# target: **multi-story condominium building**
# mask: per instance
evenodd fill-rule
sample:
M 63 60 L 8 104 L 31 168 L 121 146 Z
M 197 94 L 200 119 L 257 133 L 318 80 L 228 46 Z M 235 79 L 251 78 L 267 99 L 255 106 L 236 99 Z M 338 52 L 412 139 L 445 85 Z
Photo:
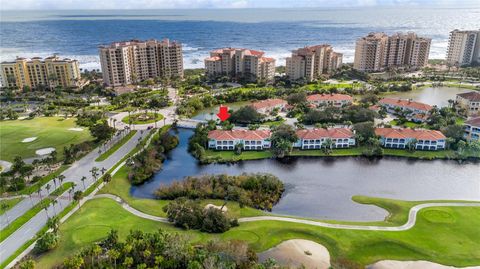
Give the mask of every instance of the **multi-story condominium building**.
M 325 144 L 327 140 L 332 141 L 331 148 L 347 148 L 355 145 L 355 136 L 353 132 L 349 129 L 345 128 L 335 128 L 327 129 L 319 128 L 317 129 L 307 129 L 297 130 L 296 133 L 299 138 L 292 146 L 302 149 L 319 149 L 326 146 Z
M 226 76 L 236 79 L 240 78 L 252 81 L 262 80 L 269 81 L 273 80 L 275 73 L 275 60 L 272 58 L 264 57 L 264 52 L 254 50 L 239 48 L 222 48 L 210 52 L 210 57 L 205 59 L 205 67 L 206 75 L 211 78 Z
M 353 100 L 351 96 L 343 94 L 313 94 L 315 95 L 311 95 L 307 96 L 307 101 L 311 104 L 318 107 L 319 106 L 328 106 L 343 107 L 343 106 L 352 104 Z
M 385 33 L 372 33 L 357 40 L 355 53 L 354 68 L 361 71 L 372 72 L 383 71 L 390 68 L 405 68 L 411 70 L 419 69 L 427 64 L 430 49 L 431 39 L 418 36 L 411 32 L 406 34 L 398 33 L 388 37 Z
M 465 133 L 464 131 L 464 136 L 467 141 L 480 141 L 480 117 L 476 117 L 468 120 L 464 123 Z
M 439 131 L 434 130 L 430 130 L 401 128 L 375 128 L 375 134 L 380 137 L 380 141 L 382 146 L 388 148 L 393 148 L 404 149 L 409 147 L 410 143 L 414 144 L 416 150 L 440 150 L 445 149 L 446 145 L 446 137 Z
M 480 63 L 480 30 L 463 31 L 456 29 L 449 33 L 450 34 L 446 60 L 448 64 L 455 66 L 460 66 L 469 65 L 475 62 Z
M 386 108 L 387 112 L 392 113 L 396 113 L 398 109 L 401 111 L 408 112 L 412 114 L 420 114 L 427 115 L 433 107 L 427 104 L 410 100 L 411 99 L 382 98 L 378 103 L 382 107 Z
M 457 93 L 456 100 L 456 106 L 464 109 L 467 115 L 469 116 L 473 116 L 480 115 L 480 93 L 475 91 L 470 92 L 458 94 Z
M 153 78 L 183 78 L 183 64 L 182 45 L 176 41 L 170 42 L 167 38 L 161 41 L 155 40 L 142 41 L 136 40 L 121 42 L 115 42 L 109 45 L 101 46 L 99 48 L 100 59 L 104 84 L 113 87 L 126 85 Z
M 251 103 L 251 107 L 252 107 L 258 112 L 263 114 L 267 114 L 271 112 L 276 109 L 280 110 L 284 110 L 287 105 L 288 105 L 287 101 L 286 101 L 282 99 L 267 99 L 259 101 Z
M 322 75 L 331 73 L 342 65 L 343 54 L 334 52 L 332 47 L 326 44 L 324 45 L 309 46 L 292 51 L 292 56 L 286 58 L 286 74 L 291 80 L 306 79 L 308 82 L 316 79 Z
M 272 133 L 268 130 L 213 130 L 208 133 L 208 148 L 212 149 L 221 150 L 234 150 L 237 144 L 243 144 L 243 150 L 262 150 L 268 148 L 270 148 L 271 144 L 270 139 Z
M 55 55 L 44 59 L 37 57 L 30 59 L 17 57 L 15 61 L 11 62 L 2 62 L 0 65 L 0 74 L 2 85 L 2 87 L 8 87 L 21 88 L 25 87 L 36 88 L 41 86 L 53 88 L 59 86 L 66 88 L 75 87 L 79 87 L 81 78 L 78 60 L 62 59 Z

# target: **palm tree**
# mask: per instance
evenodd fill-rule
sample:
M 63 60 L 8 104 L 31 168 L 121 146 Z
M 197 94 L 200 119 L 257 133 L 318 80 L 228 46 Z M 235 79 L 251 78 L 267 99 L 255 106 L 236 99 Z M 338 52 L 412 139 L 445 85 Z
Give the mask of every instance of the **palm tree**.
M 48 209 L 48 205 L 45 205 L 43 208 L 46 214 L 47 218 L 49 218 Z
M 47 192 L 47 194 L 50 194 L 49 190 L 51 189 L 51 185 L 48 183 L 45 188 L 46 188 Z
M 84 176 L 83 175 L 81 179 L 84 189 L 86 189 L 85 184 L 85 180 L 88 179 Z
M 56 179 L 57 178 L 53 178 L 53 182 L 56 190 L 57 187 L 56 180 Z
M 104 173 L 108 170 L 104 167 L 101 168 L 101 173 L 104 174 L 106 174 Z
M 73 191 L 73 187 L 69 189 L 68 192 L 69 196 L 69 200 L 71 200 L 71 195 Z
M 61 186 L 63 182 L 63 181 L 66 177 L 65 176 L 61 174 L 62 175 L 60 175 L 57 177 L 60 183 Z
M 51 201 L 54 212 L 54 215 L 56 215 L 56 210 L 55 206 L 58 202 L 56 198 L 54 201 L 53 199 L 52 203 Z
M 7 225 L 11 224 L 10 223 L 9 220 L 8 211 L 7 211 L 9 207 L 7 203 L 1 203 L 0 207 L 5 213 L 7 221 Z
M 40 198 L 41 199 L 42 199 L 41 190 L 41 189 L 40 187 L 37 191 L 37 193 Z

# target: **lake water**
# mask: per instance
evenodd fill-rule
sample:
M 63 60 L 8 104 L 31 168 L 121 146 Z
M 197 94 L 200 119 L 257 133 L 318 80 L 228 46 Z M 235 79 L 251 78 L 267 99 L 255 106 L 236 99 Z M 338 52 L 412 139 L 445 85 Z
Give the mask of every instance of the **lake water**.
M 407 92 L 398 92 L 385 94 L 386 97 L 406 99 L 412 99 L 415 101 L 425 103 L 431 105 L 436 105 L 439 107 L 443 107 L 448 106 L 448 100 L 450 99 L 455 100 L 457 94 L 462 93 L 473 91 L 472 90 L 454 87 L 427 87 Z
M 152 198 L 155 190 L 162 184 L 168 184 L 175 180 L 179 180 L 186 176 L 225 173 L 229 174 L 252 173 L 258 172 L 271 173 L 279 177 L 286 184 L 286 191 L 278 204 L 273 208 L 273 212 L 278 214 L 325 219 L 364 221 L 383 220 L 386 215 L 385 211 L 374 206 L 362 205 L 355 203 L 350 199 L 354 195 L 363 195 L 410 200 L 447 199 L 480 200 L 480 167 L 479 163 L 462 164 L 452 161 L 414 161 L 405 159 L 389 158 L 384 158 L 380 160 L 369 160 L 365 158 L 297 158 L 288 162 L 283 162 L 273 159 L 240 162 L 235 164 L 220 164 L 200 165 L 187 151 L 188 138 L 193 134 L 191 130 L 179 129 L 178 134 L 180 141 L 179 146 L 171 151 L 161 171 L 155 174 L 152 180 L 141 186 L 132 187 L 131 192 L 132 196 Z
M 129 39 L 159 39 L 168 38 L 182 42 L 184 51 L 184 67 L 203 67 L 203 60 L 211 50 L 221 47 L 244 47 L 266 51 L 266 56 L 277 58 L 277 65 L 283 65 L 291 50 L 308 45 L 328 43 L 334 46 L 335 50 L 344 54 L 344 62 L 353 62 L 355 40 L 373 31 L 383 31 L 388 33 L 414 31 L 432 39 L 430 58 L 445 58 L 449 32 L 455 29 L 478 29 L 478 21 L 480 6 L 472 4 L 471 8 L 443 8 L 410 6 L 406 7 L 304 8 L 223 9 L 190 10 L 186 9 L 154 10 L 67 10 L 22 11 L 0 10 L 1 25 L 0 30 L 0 61 L 11 60 L 18 56 L 28 57 L 39 56 L 43 57 L 55 53 L 79 60 L 81 67 L 86 69 L 99 68 L 98 45 Z
M 216 120 L 217 118 L 216 114 L 220 111 L 219 110 L 220 105 L 219 105 L 203 109 L 197 112 L 192 118 L 192 119 L 199 120 Z M 228 107 L 228 110 L 236 110 L 243 106 L 245 106 L 251 103 L 252 102 L 246 101 L 241 101 L 239 102 L 238 102 L 226 104 L 223 105 Z

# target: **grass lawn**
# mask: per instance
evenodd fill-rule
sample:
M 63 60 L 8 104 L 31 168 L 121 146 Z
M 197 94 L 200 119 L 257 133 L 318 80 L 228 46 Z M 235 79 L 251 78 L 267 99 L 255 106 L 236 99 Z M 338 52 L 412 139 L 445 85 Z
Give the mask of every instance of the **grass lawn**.
M 59 117 L 40 117 L 29 120 L 25 120 L 1 121 L 0 136 L 0 159 L 12 162 L 15 156 L 20 156 L 23 158 L 36 157 L 35 151 L 43 148 L 54 147 L 57 151 L 59 158 L 63 158 L 63 147 L 72 144 L 76 144 L 93 139 L 92 138 L 87 128 L 81 131 L 73 131 L 68 129 L 77 127 L 73 118 L 66 119 Z M 22 140 L 31 137 L 38 137 L 33 142 L 23 143 Z
M 440 207 L 425 209 L 419 212 L 417 223 L 412 229 L 400 232 L 364 231 L 322 228 L 301 224 L 294 224 L 276 221 L 264 221 L 245 223 L 223 234 L 207 234 L 196 231 L 184 231 L 177 229 L 170 225 L 139 218 L 122 209 L 121 205 L 109 199 L 97 199 L 88 202 L 73 216 L 60 226 L 60 238 L 59 246 L 54 250 L 39 258 L 38 268 L 50 268 L 90 243 L 100 240 L 106 236 L 110 229 L 117 229 L 122 240 L 131 229 L 140 229 L 147 232 L 152 232 L 158 229 L 174 230 L 186 234 L 194 242 L 205 242 L 209 239 L 237 239 L 247 241 L 255 251 L 263 251 L 276 245 L 285 240 L 300 238 L 315 241 L 327 247 L 333 260 L 343 258 L 365 265 L 384 259 L 407 260 L 427 260 L 449 265 L 462 266 L 478 265 L 480 261 L 480 234 L 477 229 L 480 225 L 480 209 L 471 207 L 456 207 L 448 208 Z M 398 207 L 403 209 L 403 204 Z
M 0 207 L 0 215 L 4 214 L 5 212 L 9 210 L 21 201 L 24 199 L 20 197 L 20 198 L 7 199 L 5 200 L 0 201 L 0 205 L 7 205 L 6 209 L 5 209 L 2 207 Z
M 136 134 L 137 130 L 132 130 L 124 137 L 109 149 L 98 157 L 98 158 L 94 160 L 98 162 L 101 161 L 103 161 L 113 154 L 115 152 L 121 147 L 128 141 Z
M 131 124 L 147 124 L 156 122 L 163 119 L 165 117 L 161 114 L 157 113 L 155 118 L 155 113 L 150 112 L 146 113 L 141 113 L 133 114 L 129 116 L 123 117 L 122 122 L 126 124 L 130 124 L 130 119 L 132 120 Z M 143 118 L 142 117 L 146 116 L 147 117 Z
M 390 125 L 395 126 L 400 126 L 410 128 L 423 128 L 423 124 L 413 122 L 409 121 L 407 121 L 401 124 L 399 124 L 397 120 L 393 120 L 389 122 Z
M 206 150 L 205 153 L 206 158 L 205 161 L 208 162 L 215 161 L 222 162 L 233 162 L 243 160 L 252 160 L 270 158 L 273 156 L 271 152 L 267 150 L 263 151 L 243 151 L 240 155 L 236 155 L 234 151 L 224 151 Z

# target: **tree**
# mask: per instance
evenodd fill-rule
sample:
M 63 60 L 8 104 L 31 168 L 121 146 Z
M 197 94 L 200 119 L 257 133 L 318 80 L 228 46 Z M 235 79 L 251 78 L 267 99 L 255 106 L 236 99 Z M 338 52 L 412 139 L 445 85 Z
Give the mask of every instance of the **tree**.
M 272 150 L 275 156 L 279 158 L 282 158 L 290 153 L 293 147 L 292 143 L 294 143 L 299 139 L 293 127 L 289 125 L 282 124 L 274 128 L 271 138 Z
M 358 144 L 364 143 L 365 142 L 372 137 L 375 137 L 375 132 L 374 123 L 372 122 L 363 122 L 361 123 L 357 123 L 353 125 L 353 130 L 355 131 L 355 135 L 358 142 Z
M 48 182 L 45 187 L 46 191 L 47 189 L 47 194 L 50 194 L 49 190 L 51 189 L 51 186 Z
M 207 232 L 210 233 L 222 233 L 228 231 L 230 228 L 230 223 L 228 219 L 222 211 L 222 210 L 216 208 L 210 207 L 204 211 L 203 223 L 202 224 L 201 231 Z
M 232 113 L 229 119 L 230 122 L 242 124 L 260 123 L 263 118 L 263 115 L 259 113 L 251 106 L 243 106 L 237 110 Z
M 58 242 L 58 237 L 55 233 L 51 232 L 47 232 L 41 237 L 37 240 L 37 242 L 34 247 L 33 251 L 38 254 L 40 254 L 48 251 L 51 250 L 57 246 Z
M 96 138 L 97 142 L 111 139 L 111 138 L 115 132 L 115 129 L 109 126 L 106 120 L 101 123 L 98 123 L 90 127 L 89 128 L 90 131 L 92 136 Z
M 72 257 L 65 260 L 63 264 L 64 268 L 67 269 L 80 269 L 84 263 L 84 259 L 79 255 L 76 255 Z
M 303 104 L 307 103 L 307 96 L 305 92 L 300 92 L 298 93 L 293 93 L 288 96 L 287 99 L 288 104 L 292 105 L 296 105 Z
M 10 224 L 9 219 L 8 213 L 9 205 L 7 203 L 3 202 L 0 205 L 0 207 L 6 216 L 8 226 Z
M 88 179 L 84 176 L 82 176 L 81 180 L 83 185 L 84 191 L 86 189 L 85 182 L 86 179 Z
M 330 155 L 332 152 L 333 140 L 331 138 L 327 138 L 322 145 L 323 152 L 327 155 Z
M 56 216 L 48 219 L 47 224 L 47 226 L 50 230 L 51 228 L 56 235 L 58 232 L 59 224 L 59 220 L 58 216 Z
M 83 194 L 82 191 L 77 191 L 75 192 L 74 193 L 73 197 L 74 201 L 75 201 L 79 203 L 79 208 L 80 206 L 80 205 L 79 201 L 83 198 Z
M 35 268 L 35 264 L 34 260 L 33 260 L 30 258 L 27 259 L 22 261 L 19 266 L 19 269 L 33 269 Z
M 407 150 L 410 152 L 414 152 L 416 148 L 416 143 L 417 145 L 418 140 L 414 138 L 415 139 L 412 139 L 408 141 L 406 147 L 407 145 Z

